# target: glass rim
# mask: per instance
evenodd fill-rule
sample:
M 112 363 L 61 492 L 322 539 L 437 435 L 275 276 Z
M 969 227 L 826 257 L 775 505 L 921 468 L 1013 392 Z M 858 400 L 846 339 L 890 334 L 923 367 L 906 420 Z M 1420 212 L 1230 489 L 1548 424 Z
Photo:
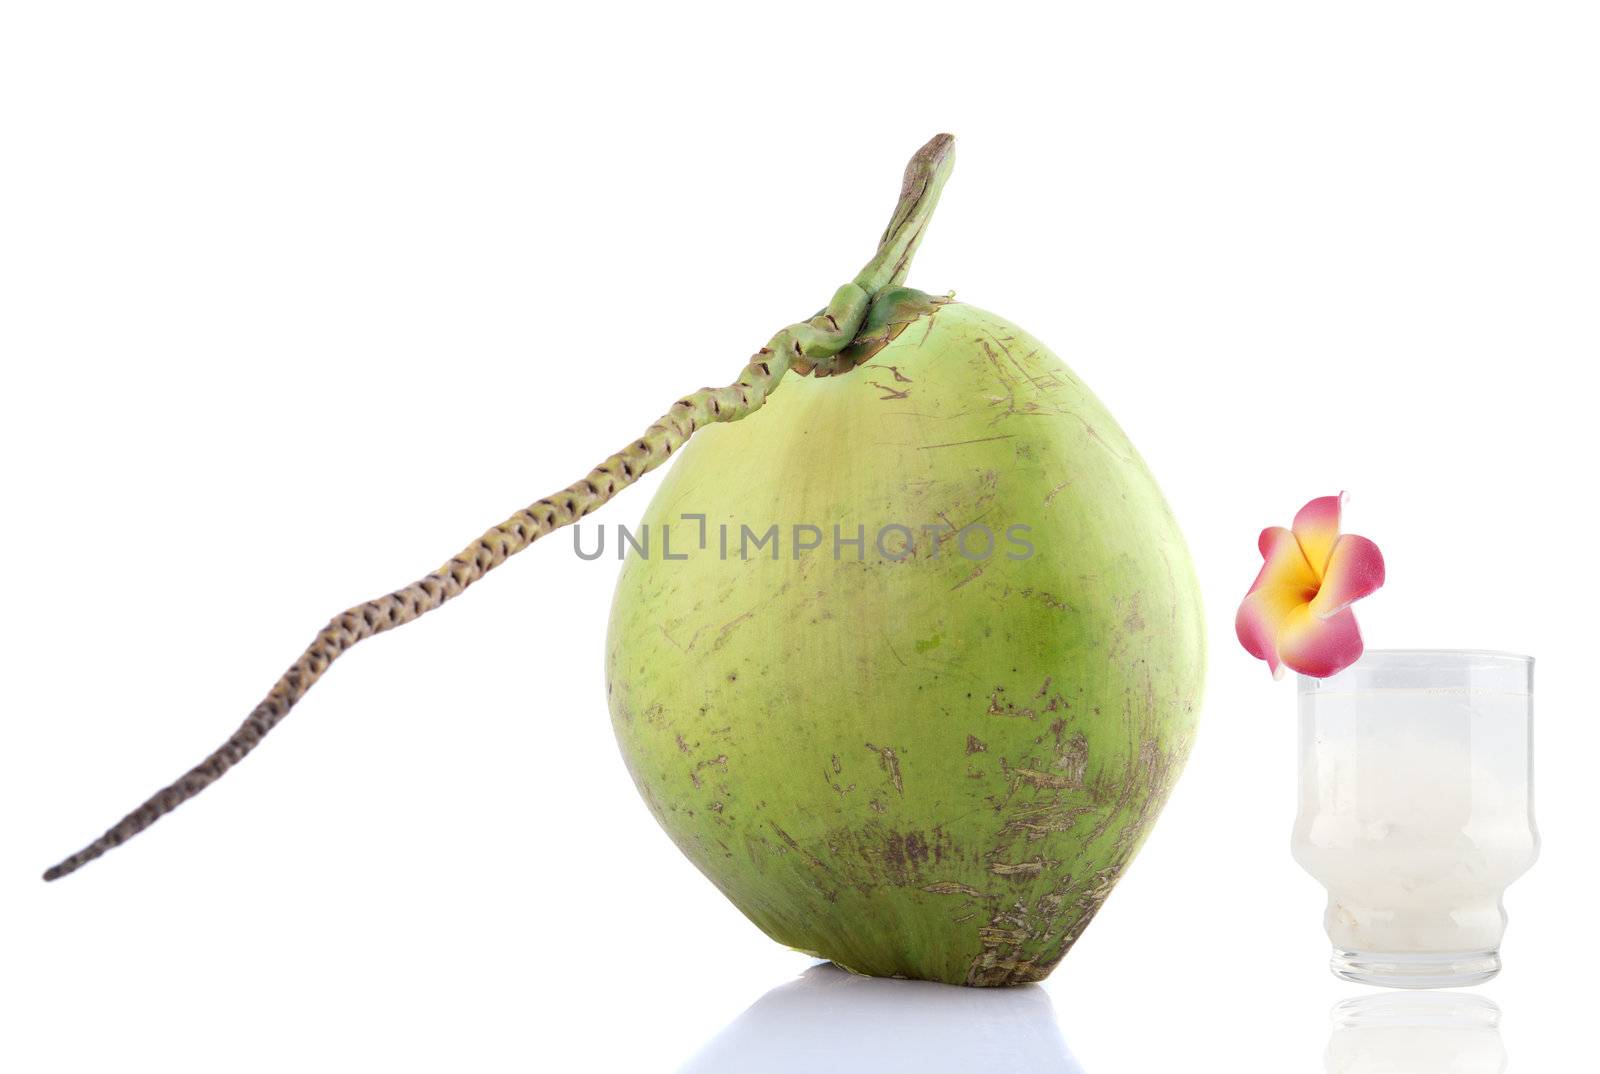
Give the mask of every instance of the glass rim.
M 1350 665 L 1327 677 L 1298 676 L 1298 692 L 1303 695 L 1406 690 L 1474 690 L 1531 696 L 1535 660 L 1532 656 L 1504 651 L 1472 649 L 1370 649 Z
M 1369 657 L 1386 658 L 1443 658 L 1440 662 L 1463 661 L 1469 659 L 1478 659 L 1519 663 L 1525 665 L 1534 664 L 1535 658 L 1530 655 L 1504 650 L 1459 648 L 1383 648 L 1379 649 L 1366 649 L 1353 667 L 1367 661 Z

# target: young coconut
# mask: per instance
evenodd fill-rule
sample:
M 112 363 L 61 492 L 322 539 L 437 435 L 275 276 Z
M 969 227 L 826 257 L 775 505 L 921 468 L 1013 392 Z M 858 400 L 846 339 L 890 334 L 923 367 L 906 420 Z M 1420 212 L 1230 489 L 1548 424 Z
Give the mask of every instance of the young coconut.
M 650 530 L 692 533 L 682 509 L 700 526 L 700 554 L 629 558 L 618 585 L 607 648 L 608 697 L 622 754 L 651 811 L 686 855 L 769 936 L 862 973 L 991 986 L 1043 979 L 1078 937 L 1144 839 L 1188 755 L 1205 661 L 1197 587 L 1181 536 L 1152 478 L 1114 420 L 1050 352 L 1019 329 L 981 311 L 902 286 L 952 162 L 952 138 L 939 134 L 911 158 L 893 217 L 872 260 L 817 316 L 778 332 L 730 386 L 683 397 L 640 438 L 573 485 L 520 511 L 418 582 L 335 616 L 225 744 L 45 876 L 54 881 L 121 844 L 208 786 L 251 751 L 348 647 L 436 609 L 533 541 L 592 512 L 709 426 L 667 476 L 644 519 Z M 706 555 L 708 530 L 764 538 L 778 524 L 794 524 L 792 547 L 763 543 L 755 556 Z M 768 403 L 785 373 L 811 374 Z

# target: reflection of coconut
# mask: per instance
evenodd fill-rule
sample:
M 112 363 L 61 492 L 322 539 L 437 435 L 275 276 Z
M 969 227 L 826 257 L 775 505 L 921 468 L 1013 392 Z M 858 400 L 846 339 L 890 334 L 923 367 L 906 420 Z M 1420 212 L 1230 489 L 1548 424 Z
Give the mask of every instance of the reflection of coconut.
M 828 965 L 817 965 L 797 979 L 767 993 L 730 1024 L 682 1069 L 681 1074 L 835 1074 L 949 1071 L 994 1072 L 1026 1071 L 1030 1074 L 1083 1074 L 1059 1033 L 1049 995 L 1036 985 L 1001 990 L 956 988 L 941 984 L 858 977 Z
M 1499 1074 L 1506 1069 L 1507 1058 L 1499 1032 L 1500 1011 L 1494 1003 L 1480 996 L 1432 992 L 1392 992 L 1363 997 L 1338 1004 L 1333 1010 L 1333 1030 L 1326 1053 L 1327 1074 Z

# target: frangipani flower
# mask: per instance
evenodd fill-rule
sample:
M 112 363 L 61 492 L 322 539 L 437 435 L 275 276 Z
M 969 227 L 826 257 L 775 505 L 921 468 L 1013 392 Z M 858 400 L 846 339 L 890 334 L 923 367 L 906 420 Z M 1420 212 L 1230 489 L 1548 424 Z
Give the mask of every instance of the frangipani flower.
M 1355 662 L 1362 654 L 1363 642 L 1350 604 L 1382 586 L 1386 567 L 1378 547 L 1368 538 L 1339 532 L 1344 494 L 1313 499 L 1295 516 L 1291 530 L 1273 526 L 1262 531 L 1258 545 L 1265 562 L 1236 615 L 1236 634 L 1247 651 L 1268 663 L 1275 678 L 1281 678 L 1285 667 L 1304 675 L 1327 678 Z

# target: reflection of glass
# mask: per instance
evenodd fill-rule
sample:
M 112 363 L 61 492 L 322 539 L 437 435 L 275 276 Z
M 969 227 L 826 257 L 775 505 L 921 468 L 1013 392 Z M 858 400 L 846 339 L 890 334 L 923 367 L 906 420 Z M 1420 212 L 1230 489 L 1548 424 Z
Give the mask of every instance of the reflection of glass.
M 1382 986 L 1432 988 L 1476 984 L 1496 975 L 1506 920 L 1501 900 L 1505 888 L 1534 862 L 1539 844 L 1532 817 L 1532 659 L 1508 654 L 1441 651 L 1369 651 L 1355 665 L 1328 679 L 1300 679 L 1300 800 L 1293 847 L 1296 859 L 1329 890 L 1325 924 L 1334 948 L 1333 971 L 1346 979 Z
M 1060 1035 L 1048 994 L 1036 984 L 1004 989 L 977 989 L 931 983 L 858 977 L 824 963 L 765 995 L 729 1025 L 682 1068 L 681 1074 L 786 1074 L 790 1072 L 841 1074 L 890 1074 L 901 1071 L 1026 1071 L 1030 1074 L 1082 1074 Z
M 1499 1074 L 1506 1069 L 1507 1057 L 1499 1034 L 1500 1011 L 1496 1005 L 1482 996 L 1433 992 L 1388 992 L 1339 1003 L 1332 1011 L 1333 1027 L 1324 1062 L 1327 1074 Z

